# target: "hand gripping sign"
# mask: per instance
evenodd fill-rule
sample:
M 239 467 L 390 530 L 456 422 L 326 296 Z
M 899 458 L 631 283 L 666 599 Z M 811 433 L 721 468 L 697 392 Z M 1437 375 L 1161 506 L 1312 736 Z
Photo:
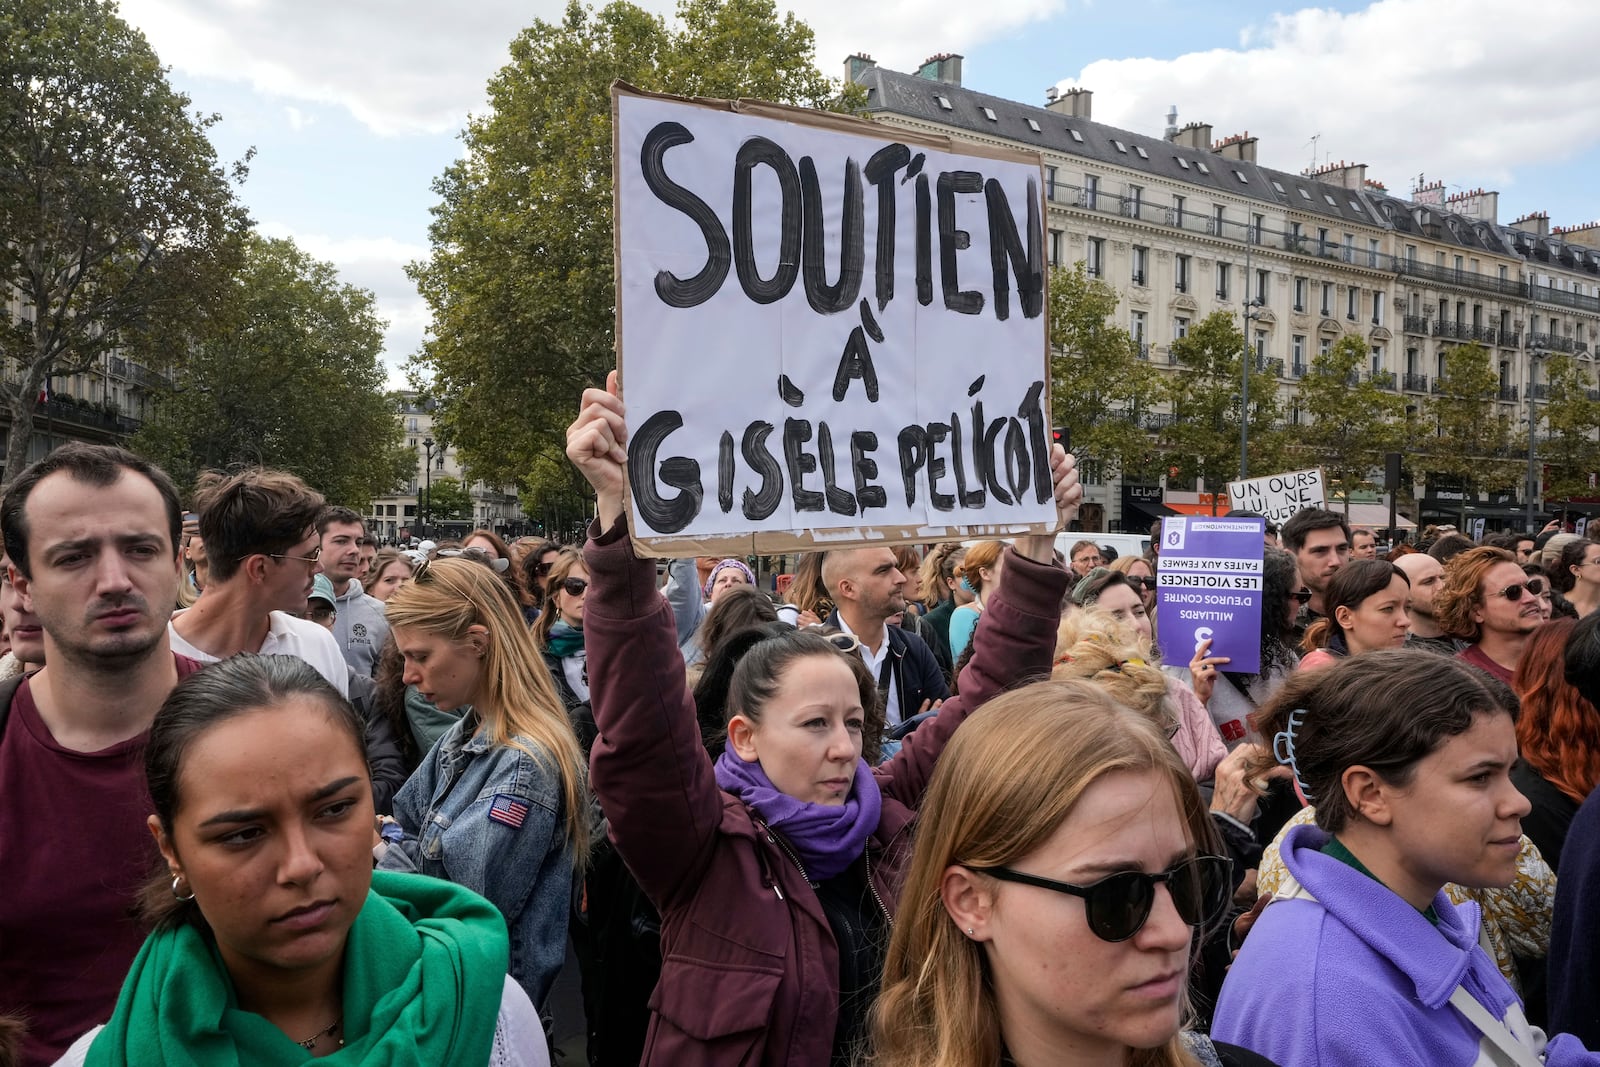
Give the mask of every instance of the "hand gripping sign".
M 629 529 L 652 555 L 767 552 L 798 548 L 1016 534 L 1053 529 L 1041 162 L 1037 154 L 962 145 L 858 119 L 768 104 L 670 99 L 615 86 L 614 95 L 618 362 L 629 416 Z

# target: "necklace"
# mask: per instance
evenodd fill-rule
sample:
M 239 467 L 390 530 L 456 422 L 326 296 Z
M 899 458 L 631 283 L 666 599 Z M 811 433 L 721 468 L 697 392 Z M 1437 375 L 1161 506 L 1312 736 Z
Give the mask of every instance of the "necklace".
M 337 1030 L 340 1024 L 340 1019 L 336 1018 L 333 1022 L 307 1039 L 295 1042 L 302 1047 L 309 1051 L 323 1038 L 331 1035 Z M 340 1038 L 338 1044 L 342 1048 L 345 1042 Z

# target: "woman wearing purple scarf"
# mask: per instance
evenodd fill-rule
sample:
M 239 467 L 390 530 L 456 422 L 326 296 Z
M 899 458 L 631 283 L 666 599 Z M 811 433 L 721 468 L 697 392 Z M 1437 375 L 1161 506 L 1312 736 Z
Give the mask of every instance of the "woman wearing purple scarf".
M 1053 562 L 1051 536 L 1023 537 L 1007 553 L 1008 584 L 990 605 L 956 696 L 887 763 L 873 770 L 861 758 L 864 709 L 879 696 L 858 655 L 811 631 L 787 633 L 759 642 L 741 659 L 730 686 L 727 749 L 714 765 L 704 750 L 668 604 L 657 592 L 653 562 L 634 557 L 622 513 L 626 478 L 625 423 L 613 376 L 606 390 L 586 390 L 579 415 L 568 431 L 567 454 L 598 493 L 598 515 L 584 553 L 590 573 L 585 625 L 593 712 L 600 732 L 591 755 L 591 782 L 608 822 L 610 838 L 661 916 L 662 973 L 653 997 L 643 1065 L 850 1063 L 876 986 L 910 842 L 909 827 L 944 744 L 975 707 L 1019 681 L 1048 674 L 1067 574 Z M 1057 447 L 1051 457 L 1055 496 L 1063 526 L 1082 498 L 1072 460 Z

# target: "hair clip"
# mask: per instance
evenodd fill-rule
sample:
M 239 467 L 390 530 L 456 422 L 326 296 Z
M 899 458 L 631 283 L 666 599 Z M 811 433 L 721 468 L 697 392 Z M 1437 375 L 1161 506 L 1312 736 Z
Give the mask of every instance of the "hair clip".
M 1296 784 L 1307 803 L 1311 803 L 1314 798 L 1298 766 L 1295 751 L 1296 742 L 1295 733 L 1304 726 L 1304 717 L 1308 714 L 1305 708 L 1295 708 L 1289 715 L 1286 729 L 1277 733 L 1274 738 L 1273 753 L 1278 762 L 1289 767 L 1293 773 Z

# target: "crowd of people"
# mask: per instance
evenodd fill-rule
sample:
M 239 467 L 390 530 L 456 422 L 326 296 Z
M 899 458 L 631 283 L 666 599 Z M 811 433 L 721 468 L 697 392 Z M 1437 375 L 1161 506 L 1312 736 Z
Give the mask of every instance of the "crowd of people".
M 586 390 L 566 451 L 596 494 L 596 514 L 582 546 L 475 531 L 458 541 L 379 549 L 361 518 L 286 472 L 256 469 L 210 474 L 184 493 L 157 467 L 114 447 L 66 445 L 17 475 L 0 496 L 0 858 L 10 905 L 0 911 L 0 1064 L 549 1064 L 1017 1065 L 1600 1064 L 1600 931 L 1590 886 L 1600 886 L 1600 710 L 1600 542 L 1556 530 L 1472 540 L 1444 528 L 1386 546 L 1333 511 L 1309 507 L 1266 534 L 1258 669 L 1242 673 L 1203 640 L 1186 663 L 1161 662 L 1156 551 L 1117 555 L 1087 534 L 816 551 L 798 557 L 782 594 L 745 557 L 655 560 L 637 553 L 628 527 L 625 411 L 613 387 Z M 580 988 L 583 1040 L 557 1047 L 552 990 L 564 980 Z M 1072 458 L 1056 447 L 1050 469 L 1062 529 L 1082 499 Z

